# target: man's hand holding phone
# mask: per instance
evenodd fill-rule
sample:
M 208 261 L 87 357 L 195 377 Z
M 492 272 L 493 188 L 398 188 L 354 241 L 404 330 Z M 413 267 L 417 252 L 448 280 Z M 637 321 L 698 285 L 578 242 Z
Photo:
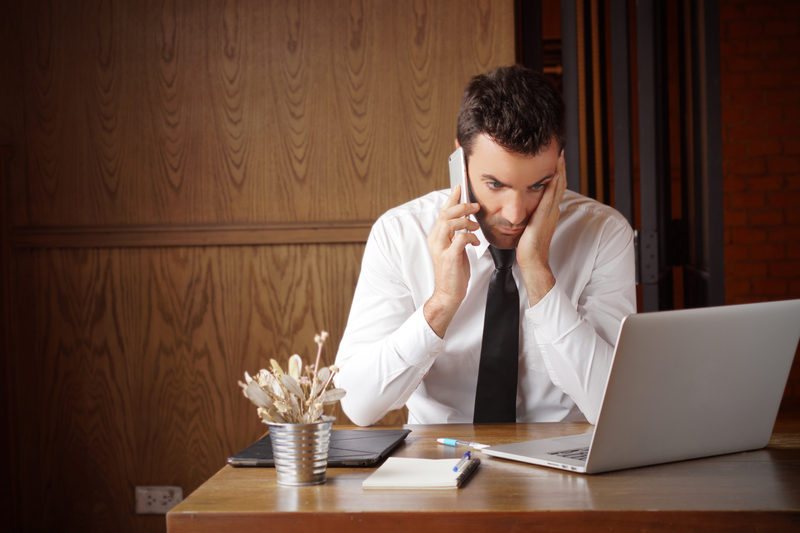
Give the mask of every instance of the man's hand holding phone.
M 424 306 L 424 315 L 431 328 L 441 339 L 465 296 L 470 276 L 469 261 L 466 252 L 466 245 L 478 246 L 481 242 L 473 232 L 479 228 L 479 224 L 467 217 L 478 212 L 480 208 L 478 204 L 459 202 L 462 192 L 463 184 L 456 184 L 441 211 L 437 221 L 427 240 L 434 268 L 435 288 L 434 293 Z

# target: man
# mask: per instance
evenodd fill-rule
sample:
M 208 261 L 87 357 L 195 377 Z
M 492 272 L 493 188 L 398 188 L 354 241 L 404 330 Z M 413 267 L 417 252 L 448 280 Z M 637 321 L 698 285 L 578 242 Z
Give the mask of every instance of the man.
M 515 65 L 474 77 L 466 87 L 458 119 L 457 144 L 465 149 L 470 203 L 458 204 L 460 189 L 434 192 L 386 212 L 374 225 L 367 243 L 349 320 L 337 357 L 337 385 L 348 391 L 341 404 L 354 424 L 371 425 L 389 411 L 407 405 L 410 423 L 447 423 L 492 421 L 493 398 L 510 395 L 511 419 L 523 422 L 575 420 L 596 421 L 621 320 L 635 311 L 633 232 L 623 217 L 613 209 L 567 190 L 563 153 L 565 135 L 563 99 L 542 75 Z M 489 351 L 507 340 L 488 340 L 509 321 L 491 322 L 507 310 L 514 313 L 512 332 L 506 336 L 514 350 L 507 361 L 485 374 Z M 494 277 L 511 264 L 512 296 L 519 302 L 486 310 Z M 505 384 L 487 393 L 480 389 L 494 384 L 506 370 L 511 373 Z M 512 263 L 495 267 L 497 254 L 510 255 Z

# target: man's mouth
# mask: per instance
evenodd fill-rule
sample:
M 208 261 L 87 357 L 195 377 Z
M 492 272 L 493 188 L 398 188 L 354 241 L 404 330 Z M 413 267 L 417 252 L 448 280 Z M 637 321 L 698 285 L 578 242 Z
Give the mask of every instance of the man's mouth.
M 524 229 L 523 227 L 515 228 L 510 228 L 502 227 L 498 226 L 497 228 L 499 232 L 505 235 L 511 236 L 515 236 L 520 234 Z

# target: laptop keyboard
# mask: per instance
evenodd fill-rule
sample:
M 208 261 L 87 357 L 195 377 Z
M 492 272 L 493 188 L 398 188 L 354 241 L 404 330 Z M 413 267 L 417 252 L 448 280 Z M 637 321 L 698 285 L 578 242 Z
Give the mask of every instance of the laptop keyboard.
M 568 458 L 572 459 L 577 460 L 585 461 L 588 457 L 589 447 L 585 447 L 583 448 L 579 448 L 549 453 L 551 455 Z

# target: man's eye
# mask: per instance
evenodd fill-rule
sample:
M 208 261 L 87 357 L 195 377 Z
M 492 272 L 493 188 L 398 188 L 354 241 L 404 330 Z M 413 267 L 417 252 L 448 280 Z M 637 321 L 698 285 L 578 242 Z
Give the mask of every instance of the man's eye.
M 488 182 L 488 187 L 491 189 L 498 189 L 502 187 L 502 186 L 500 183 L 496 182 Z
M 538 191 L 544 188 L 546 184 L 540 183 L 532 186 L 531 189 L 535 191 Z

